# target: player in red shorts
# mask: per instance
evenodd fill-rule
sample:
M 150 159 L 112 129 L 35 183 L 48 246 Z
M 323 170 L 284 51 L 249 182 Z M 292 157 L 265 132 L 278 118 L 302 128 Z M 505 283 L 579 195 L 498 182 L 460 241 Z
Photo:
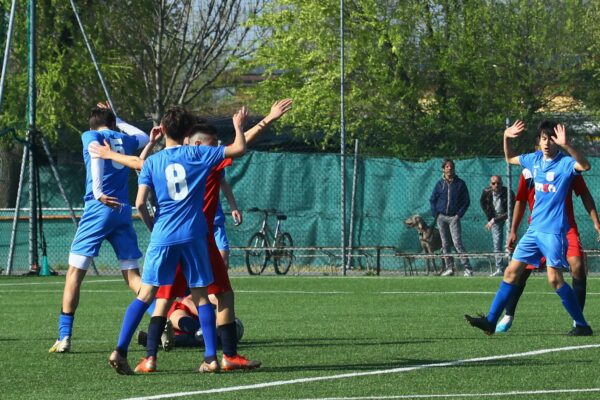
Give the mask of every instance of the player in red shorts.
M 257 368 L 262 364 L 257 361 L 249 360 L 237 353 L 237 333 L 235 321 L 234 296 L 226 267 L 216 244 L 213 233 L 213 224 L 219 198 L 220 185 L 224 168 L 232 164 L 225 160 L 213 169 L 206 181 L 205 198 L 203 208 L 208 227 L 207 244 L 214 280 L 212 284 L 208 286 L 208 293 L 215 296 L 217 300 L 217 324 L 221 338 L 223 353 L 221 366 L 222 370 L 247 369 Z M 135 372 L 148 373 L 156 371 L 156 359 L 160 339 L 167 322 L 167 314 L 173 300 L 177 297 L 183 297 L 187 288 L 184 277 L 179 267 L 173 284 L 161 287 L 156 295 L 156 303 L 148 329 L 147 338 L 147 356 L 141 360 L 135 368 Z M 269 114 L 255 126 L 245 133 L 247 143 L 251 142 L 267 126 L 279 118 L 291 108 L 292 99 L 285 99 L 274 103 Z M 216 146 L 218 142 L 216 128 L 206 124 L 199 124 L 192 129 L 189 136 L 189 145 L 199 145 Z M 112 151 L 105 146 L 96 148 L 94 152 L 102 158 L 108 158 L 133 168 L 141 168 L 143 161 L 136 157 L 124 156 Z
M 582 176 L 578 175 L 573 181 L 571 189 L 571 195 L 567 197 L 566 210 L 570 227 L 567 233 L 568 245 L 566 255 L 573 281 L 572 286 L 582 310 L 585 304 L 586 294 L 587 272 L 584 264 L 583 251 L 573 209 L 573 194 L 580 197 L 584 206 L 590 217 L 598 234 L 598 241 L 600 241 L 600 224 L 594 200 Z M 514 214 L 510 233 L 507 239 L 507 248 L 513 252 L 517 237 L 516 233 L 522 220 L 527 204 L 531 213 L 535 200 L 535 193 L 532 176 L 529 170 L 523 169 L 520 179 L 517 194 L 515 199 Z M 506 305 L 504 317 L 498 323 L 496 327 L 496 333 L 507 332 L 512 325 L 517 305 L 526 285 L 527 280 L 536 267 L 528 265 L 521 276 L 517 289 Z M 545 258 L 541 258 L 540 263 L 540 268 L 545 267 Z

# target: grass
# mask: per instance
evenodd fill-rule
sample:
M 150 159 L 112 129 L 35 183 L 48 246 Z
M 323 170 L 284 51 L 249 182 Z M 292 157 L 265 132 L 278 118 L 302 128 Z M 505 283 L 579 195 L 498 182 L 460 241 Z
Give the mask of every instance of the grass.
M 47 351 L 54 341 L 64 277 L 35 278 L 17 277 L 0 277 L 0 344 L 0 399 L 115 399 L 236 387 L 306 378 L 331 377 L 321 380 L 182 397 L 184 398 L 313 399 L 329 397 L 393 396 L 600 388 L 600 348 L 578 349 L 546 354 L 448 366 L 332 379 L 336 375 L 376 371 L 538 350 L 600 343 L 597 337 L 571 338 L 564 336 L 570 327 L 570 321 L 559 300 L 542 277 L 531 278 L 520 305 L 516 322 L 509 334 L 489 337 L 467 326 L 463 319 L 464 312 L 486 311 L 499 282 L 496 278 L 382 277 L 233 277 L 238 315 L 245 324 L 245 335 L 240 344 L 240 352 L 263 361 L 263 368 L 249 373 L 233 373 L 205 376 L 194 372 L 200 362 L 200 354 L 194 349 L 178 349 L 159 355 L 159 372 L 149 376 L 119 376 L 107 365 L 107 357 L 115 345 L 123 313 L 132 296 L 118 277 L 86 278 L 75 322 L 73 353 L 50 355 Z M 599 279 L 591 278 L 585 316 L 600 330 Z M 599 392 L 575 392 L 561 394 L 507 395 L 500 398 L 536 399 L 545 398 L 562 399 L 599 398 Z M 132 342 L 129 359 L 133 365 L 144 354 L 141 347 Z M 146 317 L 141 326 L 148 326 Z

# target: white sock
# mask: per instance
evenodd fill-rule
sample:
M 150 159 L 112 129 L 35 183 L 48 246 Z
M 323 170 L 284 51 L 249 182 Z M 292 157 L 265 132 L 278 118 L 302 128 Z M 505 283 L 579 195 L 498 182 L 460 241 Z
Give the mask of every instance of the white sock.
M 504 316 L 501 320 L 500 323 L 506 324 L 512 322 L 513 318 L 513 316 L 505 315 Z

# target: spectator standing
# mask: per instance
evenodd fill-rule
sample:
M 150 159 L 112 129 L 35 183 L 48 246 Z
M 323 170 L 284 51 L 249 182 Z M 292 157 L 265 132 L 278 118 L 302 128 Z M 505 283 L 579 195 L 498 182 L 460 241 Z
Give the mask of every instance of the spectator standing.
M 443 177 L 437 183 L 434 188 L 430 198 L 431 211 L 439 229 L 442 243 L 442 252 L 449 255 L 452 243 L 457 253 L 462 254 L 466 252 L 462 242 L 461 231 L 461 219 L 466 212 L 470 204 L 470 199 L 468 189 L 465 182 L 456 175 L 454 162 L 450 159 L 445 159 L 442 164 Z M 445 257 L 445 263 L 446 269 L 442 272 L 441 276 L 449 276 L 454 275 L 455 271 L 453 257 Z M 473 274 L 468 258 L 464 256 L 460 258 L 464 268 L 464 276 L 472 276 Z
M 491 232 L 492 236 L 493 247 L 495 255 L 495 266 L 496 270 L 490 276 L 503 276 L 504 270 L 506 266 L 503 255 L 504 233 L 504 229 L 508 214 L 507 214 L 509 199 L 508 193 L 510 190 L 510 205 L 514 204 L 514 192 L 508 188 L 503 186 L 502 178 L 498 175 L 493 175 L 490 179 L 490 185 L 483 189 L 480 200 L 481 207 L 487 219 L 485 226 L 486 229 Z

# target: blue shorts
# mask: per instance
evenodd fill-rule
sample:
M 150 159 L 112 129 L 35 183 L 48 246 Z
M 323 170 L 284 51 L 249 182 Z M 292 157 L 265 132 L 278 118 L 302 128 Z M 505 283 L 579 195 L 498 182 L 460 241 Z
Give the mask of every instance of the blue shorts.
M 132 224 L 132 211 L 130 205 L 126 205 L 119 209 L 115 210 L 96 200 L 86 201 L 84 211 L 72 244 L 70 252 L 77 255 L 89 257 L 97 257 L 102 243 L 106 239 L 112 245 L 118 260 L 132 260 L 141 258 L 142 254 L 139 249 L 138 245 L 137 236 Z
M 173 285 L 177 264 L 180 262 L 189 287 L 205 287 L 213 282 L 213 276 L 207 248 L 207 242 L 205 238 L 201 238 L 191 242 L 169 245 L 149 245 L 147 250 L 141 279 L 142 283 L 154 286 Z
M 214 225 L 214 233 L 215 241 L 219 250 L 223 250 L 228 251 L 230 250 L 229 246 L 229 242 L 227 236 L 226 230 L 224 225 Z
M 537 232 L 528 230 L 524 236 L 520 239 L 513 255 L 513 259 L 538 267 L 542 256 L 546 256 L 546 265 L 550 267 L 557 268 L 569 269 L 569 265 L 566 258 L 566 253 L 568 245 L 566 234 L 553 234 Z

